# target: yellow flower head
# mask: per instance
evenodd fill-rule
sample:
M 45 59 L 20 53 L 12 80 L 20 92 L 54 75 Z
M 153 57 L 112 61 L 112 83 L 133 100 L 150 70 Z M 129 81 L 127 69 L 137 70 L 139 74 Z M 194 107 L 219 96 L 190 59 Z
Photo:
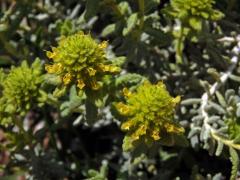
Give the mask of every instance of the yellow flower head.
M 215 0 L 172 0 L 171 3 L 170 13 L 173 17 L 178 18 L 182 21 L 186 21 L 191 20 L 191 18 L 197 19 L 210 20 L 211 20 L 215 21 L 220 19 L 225 15 L 219 11 L 215 9 L 214 8 Z
M 101 86 L 101 82 L 104 75 L 116 73 L 120 71 L 119 67 L 114 66 L 107 61 L 106 54 L 105 50 L 108 44 L 107 41 L 103 41 L 103 42 L 99 44 L 95 42 L 89 34 L 85 34 L 82 32 L 66 37 L 62 37 L 58 43 L 58 46 L 52 48 L 52 51 L 48 51 L 47 54 L 48 58 L 52 59 L 53 61 L 49 66 L 49 64 L 45 66 L 46 71 L 51 74 L 54 74 L 61 77 L 63 86 L 67 86 L 71 84 L 76 84 L 79 89 L 87 88 L 93 90 L 98 90 Z
M 180 125 L 173 121 L 174 112 L 176 104 L 181 100 L 179 96 L 175 98 L 171 97 L 167 90 L 165 86 L 162 82 L 158 82 L 156 85 L 152 85 L 149 81 L 146 81 L 136 89 L 136 92 L 131 92 L 125 88 L 123 89 L 123 93 L 126 99 L 126 103 L 120 102 L 116 104 L 116 108 L 121 115 L 126 117 L 128 119 L 122 124 L 121 129 L 127 132 L 124 142 L 123 146 L 126 151 L 133 148 L 135 142 L 139 140 L 143 140 L 145 142 L 151 139 L 156 141 L 161 139 L 162 137 L 172 133 L 179 134 L 183 133 L 184 129 Z
M 9 73 L 5 75 L 5 79 L 3 80 L 2 87 L 2 95 L 1 102 L 5 103 L 0 105 L 2 108 L 6 105 L 5 112 L 9 112 L 11 114 L 17 113 L 24 114 L 31 108 L 34 102 L 38 102 L 39 98 L 41 95 L 41 91 L 40 87 L 43 81 L 42 68 L 40 60 L 36 60 L 31 66 L 28 65 L 26 61 L 23 61 L 21 65 L 17 67 L 12 67 Z

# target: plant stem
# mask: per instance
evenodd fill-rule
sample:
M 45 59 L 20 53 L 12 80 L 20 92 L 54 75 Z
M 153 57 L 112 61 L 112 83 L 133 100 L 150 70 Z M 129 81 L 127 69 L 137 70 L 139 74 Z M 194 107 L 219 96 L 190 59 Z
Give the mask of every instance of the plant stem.
M 217 133 L 213 132 L 211 134 L 213 138 L 217 140 L 218 141 L 219 141 L 228 146 L 236 149 L 240 150 L 240 144 L 236 144 L 231 140 L 226 139 L 218 135 Z
M 29 145 L 31 148 L 32 146 L 32 140 L 33 142 L 32 138 L 29 133 L 25 130 L 23 126 L 23 122 L 22 119 L 20 119 L 16 117 L 16 119 L 14 119 L 14 122 L 19 129 L 20 133 L 22 133 L 23 137 L 25 143 Z
M 180 29 L 180 34 L 178 40 L 177 38 L 176 51 L 176 60 L 177 64 L 182 64 L 183 62 L 183 51 L 184 35 L 184 29 L 181 24 Z
M 124 18 L 123 17 L 123 16 L 119 8 L 116 4 L 115 1 L 111 0 L 105 0 L 104 3 L 112 9 L 116 16 L 120 19 Z
M 144 8 L 145 10 L 144 0 L 138 0 L 139 11 L 139 15 L 140 19 L 139 29 L 142 30 L 144 25 Z
M 237 0 L 229 0 L 228 3 L 229 1 L 227 8 L 227 12 L 229 12 L 235 7 L 236 1 Z

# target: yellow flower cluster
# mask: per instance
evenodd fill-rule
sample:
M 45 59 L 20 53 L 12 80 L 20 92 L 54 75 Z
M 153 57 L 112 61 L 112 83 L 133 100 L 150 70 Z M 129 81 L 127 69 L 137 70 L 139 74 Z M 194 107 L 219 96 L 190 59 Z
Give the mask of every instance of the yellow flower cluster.
M 175 17 L 179 18 L 181 20 L 185 20 L 190 18 L 193 17 L 201 19 L 209 20 L 213 20 L 215 21 L 220 19 L 225 15 L 219 11 L 215 9 L 214 9 L 213 5 L 215 4 L 215 0 L 172 0 L 171 3 L 172 10 L 171 14 Z
M 79 89 L 86 89 L 97 90 L 101 87 L 102 81 L 103 76 L 109 74 L 118 73 L 120 70 L 120 68 L 111 64 L 107 59 L 105 50 L 108 44 L 105 40 L 99 44 L 95 42 L 89 34 L 85 34 L 82 32 L 66 37 L 62 37 L 58 43 L 58 46 L 52 48 L 52 51 L 47 51 L 48 58 L 52 59 L 54 63 L 48 64 L 44 67 L 49 74 L 54 74 L 60 77 L 62 81 L 62 86 L 67 86 L 71 84 L 76 84 Z
M 124 150 L 128 150 L 133 148 L 135 143 L 139 141 L 147 142 L 160 140 L 163 137 L 168 135 L 172 133 L 179 134 L 183 133 L 184 129 L 180 125 L 173 121 L 174 112 L 176 104 L 180 101 L 180 97 L 172 98 L 167 91 L 165 86 L 162 82 L 158 82 L 156 85 L 152 85 L 149 81 L 146 81 L 136 89 L 136 92 L 130 92 L 127 88 L 123 89 L 123 93 L 126 99 L 126 103 L 119 102 L 115 105 L 119 113 L 128 119 L 122 124 L 121 129 L 128 132 L 127 133 L 124 140 L 123 147 Z
M 6 125 L 11 124 L 12 118 L 14 118 L 14 115 L 18 115 L 23 116 L 33 107 L 34 103 L 42 103 L 45 93 L 41 87 L 43 80 L 42 68 L 40 60 L 37 58 L 31 66 L 25 61 L 22 62 L 20 66 L 16 67 L 11 67 L 9 73 L 3 73 L 0 69 L 0 125 Z

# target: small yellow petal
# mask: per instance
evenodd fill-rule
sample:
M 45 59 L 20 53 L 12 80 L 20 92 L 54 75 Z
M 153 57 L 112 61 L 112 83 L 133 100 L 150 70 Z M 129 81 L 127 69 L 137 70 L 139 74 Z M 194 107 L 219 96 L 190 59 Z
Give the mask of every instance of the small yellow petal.
M 176 125 L 168 123 L 167 123 L 163 125 L 165 126 L 163 127 L 165 127 L 167 132 L 172 133 L 183 133 L 184 132 L 184 128 L 179 126 L 179 127 Z
M 124 130 L 129 130 L 131 125 L 130 124 L 129 122 L 126 122 L 122 124 L 121 129 Z
M 96 70 L 92 68 L 88 68 L 87 70 L 89 75 L 92 76 L 94 76 L 96 74 Z
M 109 66 L 108 68 L 109 70 L 108 71 L 113 73 L 121 71 L 120 70 L 120 68 L 116 66 Z
M 182 97 L 178 96 L 174 98 L 173 97 L 172 101 L 174 104 L 178 104 L 181 100 L 181 98 Z
M 54 73 L 53 68 L 53 66 L 51 65 L 47 65 L 49 64 L 45 65 L 45 70 L 49 73 Z
M 165 90 L 166 87 L 164 83 L 162 82 L 164 81 L 160 81 L 157 83 L 157 87 L 161 89 L 164 88 Z
M 132 93 L 126 88 L 124 88 L 123 91 L 123 95 L 126 97 L 130 97 Z
M 139 135 L 143 135 L 146 134 L 147 126 L 144 124 L 142 125 L 138 128 L 137 132 Z
M 153 131 L 151 134 L 151 137 L 155 140 L 159 140 L 160 139 L 159 132 L 160 131 L 154 130 Z
M 139 139 L 139 135 L 137 133 L 133 133 L 131 136 L 131 139 L 134 141 Z
M 55 55 L 56 57 L 56 53 L 54 52 L 47 51 L 46 55 L 47 55 L 48 58 L 53 59 L 54 57 Z
M 127 115 L 129 113 L 130 109 L 128 106 L 121 102 L 119 103 L 118 104 L 117 102 L 116 107 L 120 114 L 125 115 Z
M 84 84 L 83 80 L 79 79 L 78 81 L 77 79 L 77 86 L 78 88 L 83 89 L 85 86 L 85 82 Z
M 59 63 L 51 65 L 45 65 L 45 69 L 47 72 L 52 74 L 53 73 L 60 73 L 62 70 L 62 65 Z
M 72 75 L 69 73 L 68 73 L 64 75 L 63 79 L 63 83 L 66 85 L 67 85 L 71 82 L 72 78 Z
M 121 125 L 121 129 L 124 130 L 130 130 L 130 127 L 134 125 L 132 120 L 129 120 L 125 122 Z
M 140 137 L 141 136 L 145 134 L 146 134 L 147 127 L 145 125 L 141 125 L 131 136 L 134 141 L 139 139 Z
M 102 68 L 103 71 L 105 72 L 109 71 L 109 66 L 107 65 L 103 65 Z
M 98 48 L 104 49 L 108 46 L 108 42 L 106 41 L 104 41 L 98 45 L 100 47 Z
M 98 69 L 99 67 L 100 71 L 105 72 L 109 72 L 113 73 L 121 71 L 120 70 L 120 68 L 116 66 L 109 65 L 105 65 L 100 63 L 98 66 Z
M 109 70 L 109 66 L 107 65 L 105 65 L 101 63 L 97 65 L 99 66 L 98 67 L 100 71 L 104 72 L 108 72 Z

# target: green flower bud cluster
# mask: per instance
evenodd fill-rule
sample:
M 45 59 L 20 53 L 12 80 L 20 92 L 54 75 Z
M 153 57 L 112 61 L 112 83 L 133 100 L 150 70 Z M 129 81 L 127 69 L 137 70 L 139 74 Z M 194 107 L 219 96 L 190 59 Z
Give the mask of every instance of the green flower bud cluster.
M 18 115 L 22 116 L 26 114 L 30 109 L 34 103 L 38 102 L 38 100 L 43 92 L 40 88 L 40 86 L 43 81 L 42 69 L 41 65 L 40 60 L 36 60 L 30 68 L 25 60 L 19 67 L 12 67 L 9 73 L 5 74 L 0 70 L 0 82 L 2 90 L 1 89 L 0 108 L 0 120 L 1 124 L 5 124 L 11 120 L 10 116 Z M 1 79 L 2 76 L 5 79 Z
M 124 139 L 123 148 L 125 150 L 129 150 L 133 148 L 135 144 L 139 141 L 143 142 L 147 144 L 154 141 L 161 140 L 164 136 L 168 136 L 170 134 L 181 134 L 185 131 L 180 125 L 173 121 L 174 111 L 176 104 L 180 101 L 180 97 L 172 98 L 166 89 L 165 85 L 161 82 L 157 83 L 156 85 L 152 85 L 149 81 L 146 81 L 136 89 L 136 92 L 131 92 L 127 89 L 123 88 L 123 92 L 126 99 L 126 103 L 119 102 L 115 105 L 119 113 L 128 119 L 122 124 L 121 129 L 128 132 L 127 133 Z
M 47 52 L 48 57 L 54 61 L 45 67 L 48 73 L 58 76 L 61 80 L 62 89 L 72 84 L 76 84 L 79 89 L 82 90 L 84 89 L 97 90 L 102 86 L 102 81 L 103 76 L 108 74 L 117 73 L 120 71 L 119 67 L 113 65 L 107 61 L 105 50 L 107 46 L 106 40 L 99 44 L 95 42 L 93 38 L 88 34 L 87 35 L 80 31 L 79 33 L 65 37 L 62 37 L 58 43 L 58 47 L 53 47 L 52 50 Z
M 171 6 L 168 12 L 170 15 L 181 20 L 184 24 L 189 26 L 197 30 L 201 30 L 201 26 L 202 20 L 211 20 L 215 21 L 220 19 L 225 15 L 219 11 L 214 9 L 213 6 L 216 2 L 213 0 L 172 0 L 171 2 Z

